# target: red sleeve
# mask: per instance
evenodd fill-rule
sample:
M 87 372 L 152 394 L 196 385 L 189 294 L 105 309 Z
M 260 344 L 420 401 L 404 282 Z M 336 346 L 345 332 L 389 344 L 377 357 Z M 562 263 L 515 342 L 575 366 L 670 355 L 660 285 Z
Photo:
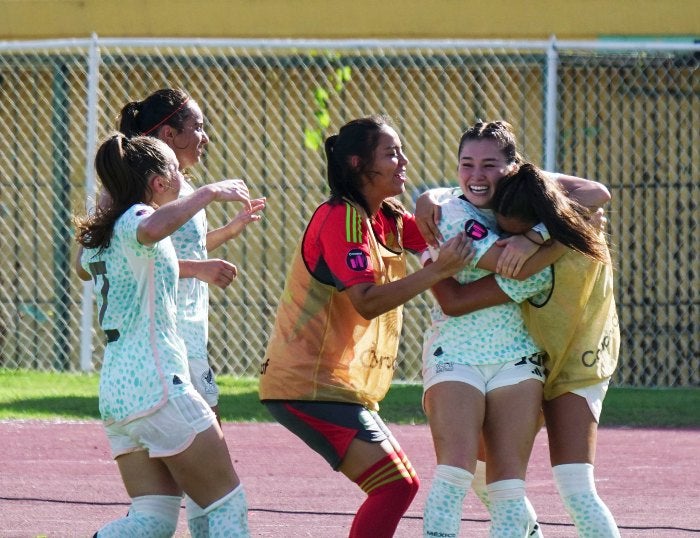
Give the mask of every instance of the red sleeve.
M 374 277 L 369 250 L 368 232 L 357 210 L 349 204 L 344 203 L 331 205 L 327 201 L 316 210 L 307 228 L 302 245 L 302 254 L 307 267 L 314 277 L 329 285 L 334 285 L 340 290 L 359 283 L 374 283 Z
M 427 244 L 418 229 L 414 215 L 405 213 L 403 216 L 403 247 L 408 250 L 414 253 L 421 253 L 427 248 Z

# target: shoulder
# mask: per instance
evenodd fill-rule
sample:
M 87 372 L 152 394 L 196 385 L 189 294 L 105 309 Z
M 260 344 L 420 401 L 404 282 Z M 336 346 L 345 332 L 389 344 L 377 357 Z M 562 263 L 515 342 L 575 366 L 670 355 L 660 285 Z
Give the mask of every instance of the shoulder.
M 362 242 L 362 235 L 363 219 L 361 213 L 352 204 L 345 202 L 335 202 L 329 201 L 323 203 L 317 208 L 312 217 L 308 227 L 309 231 L 315 231 L 319 234 L 326 235 L 331 234 L 336 235 L 341 234 L 346 242 Z
M 154 213 L 155 209 L 152 207 L 145 204 L 138 203 L 127 209 L 119 218 L 115 224 L 115 233 L 119 230 L 128 229 L 137 226 L 140 221 Z

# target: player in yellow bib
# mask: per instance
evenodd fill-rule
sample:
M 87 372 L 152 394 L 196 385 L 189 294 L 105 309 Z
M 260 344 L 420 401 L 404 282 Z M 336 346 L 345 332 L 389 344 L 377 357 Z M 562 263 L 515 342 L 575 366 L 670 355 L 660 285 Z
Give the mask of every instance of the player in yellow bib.
M 470 245 L 463 232 L 444 245 L 438 262 L 406 276 L 406 250 L 421 252 L 426 246 L 411 215 L 394 199 L 405 191 L 407 159 L 397 132 L 381 116 L 351 120 L 325 142 L 331 198 L 316 209 L 295 252 L 260 373 L 260 398 L 274 417 L 368 495 L 357 512 L 350 530 L 350 537 L 388 538 L 394 535 L 397 525 L 417 492 L 419 482 L 407 457 L 379 415 L 379 403 L 389 389 L 396 365 L 403 303 L 463 268 L 472 255 Z
M 547 243 L 531 232 L 534 225 L 542 224 L 551 238 L 570 248 L 552 265 L 553 283 L 550 291 L 532 299 L 516 293 L 517 289 L 492 276 L 461 286 L 444 286 L 440 292 L 444 300 L 450 300 L 453 315 L 462 315 L 487 306 L 512 301 L 520 303 L 526 327 L 535 341 L 546 353 L 544 365 L 546 370 L 543 407 L 549 441 L 550 457 L 556 484 L 566 509 L 574 521 L 578 535 L 584 538 L 620 536 L 611 512 L 597 494 L 593 476 L 597 430 L 604 397 L 618 361 L 620 335 L 613 291 L 613 270 L 604 235 L 590 216 L 590 210 L 568 198 L 561 187 L 546 174 L 531 164 L 524 163 L 513 174 L 499 181 L 491 201 L 500 229 L 506 233 L 524 235 L 533 241 Z M 488 494 L 472 482 L 479 496 L 489 506 Z

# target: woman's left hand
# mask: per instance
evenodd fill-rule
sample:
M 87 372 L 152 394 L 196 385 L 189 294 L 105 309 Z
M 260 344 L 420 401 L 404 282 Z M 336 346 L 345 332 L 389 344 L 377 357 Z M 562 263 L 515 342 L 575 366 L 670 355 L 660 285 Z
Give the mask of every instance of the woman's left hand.
M 498 241 L 497 240 L 496 245 L 503 248 L 503 252 L 499 256 L 496 267 L 496 273 L 509 278 L 515 277 L 522 268 L 526 261 L 536 253 L 540 246 L 528 238 L 521 235 L 515 235 Z
M 232 238 L 238 236 L 246 227 L 248 225 L 254 222 L 260 221 L 263 217 L 258 213 L 265 209 L 266 205 L 266 198 L 250 199 L 251 206 L 250 209 L 246 208 L 241 209 L 224 227 L 229 233 L 229 237 Z

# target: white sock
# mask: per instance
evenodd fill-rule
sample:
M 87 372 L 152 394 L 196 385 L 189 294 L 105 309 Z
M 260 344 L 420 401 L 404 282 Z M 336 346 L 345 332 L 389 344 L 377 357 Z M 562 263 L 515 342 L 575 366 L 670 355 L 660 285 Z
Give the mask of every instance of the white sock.
M 593 475 L 594 465 L 584 463 L 558 465 L 552 468 L 556 485 L 565 507 L 573 521 L 580 538 L 619 538 L 620 534 L 614 519 L 608 508 L 597 494 Z
M 173 536 L 177 527 L 181 501 L 181 496 L 171 496 L 148 495 L 133 498 L 127 517 L 113 521 L 100 529 L 97 534 L 97 538 L 141 538 L 146 536 L 150 538 L 169 538 Z
M 443 465 L 437 465 L 429 493 L 425 503 L 423 521 L 423 537 L 430 538 L 438 536 L 444 538 L 454 538 L 458 536 L 461 523 L 462 503 L 473 479 L 473 475 L 464 469 L 458 467 Z
M 477 496 L 490 512 L 490 500 L 488 494 L 488 490 L 486 482 L 486 462 L 477 459 L 476 468 L 472 485 L 472 489 Z M 530 519 L 528 538 L 543 538 L 541 528 L 537 520 L 537 516 L 533 506 L 526 496 L 525 500 Z
M 209 538 L 209 524 L 207 515 L 201 507 L 192 500 L 189 496 L 185 495 L 184 499 L 189 530 L 192 538 Z
M 489 536 L 493 538 L 523 538 L 529 535 L 531 524 L 531 518 L 525 493 L 525 481 L 517 479 L 508 479 L 495 482 L 488 485 L 488 493 L 491 505 L 491 514 L 492 518 Z
M 209 505 L 204 510 L 209 522 L 209 538 L 246 538 L 250 536 L 247 517 L 247 506 L 244 491 L 241 483 L 237 487 L 225 496 Z

